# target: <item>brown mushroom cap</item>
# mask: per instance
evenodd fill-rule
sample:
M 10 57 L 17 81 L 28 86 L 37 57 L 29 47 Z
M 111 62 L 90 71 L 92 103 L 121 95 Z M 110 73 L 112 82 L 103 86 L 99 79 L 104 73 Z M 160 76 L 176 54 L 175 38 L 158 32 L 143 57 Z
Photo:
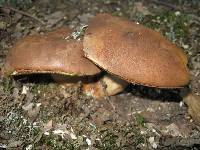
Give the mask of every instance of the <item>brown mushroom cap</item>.
M 187 67 L 187 58 L 183 51 L 170 42 L 166 39 L 159 33 L 136 23 L 132 22 L 128 20 L 117 17 L 112 16 L 108 14 L 100 14 L 95 17 L 89 22 L 88 27 L 86 31 L 83 43 L 84 47 L 85 56 L 91 60 L 96 64 L 111 73 L 117 75 L 126 80 L 133 83 L 154 87 L 167 88 L 173 88 L 180 87 L 186 85 L 189 81 L 189 75 Z
M 5 74 L 17 75 L 21 74 L 42 73 L 55 73 L 67 75 L 80 75 L 78 76 L 87 75 L 93 75 L 100 72 L 100 69 L 90 61 L 84 57 L 82 40 L 79 41 L 71 38 L 66 39 L 64 38 L 71 35 L 72 31 L 66 27 L 61 28 L 50 32 L 48 32 L 42 35 L 39 34 L 28 36 L 18 41 L 9 52 L 9 53 L 6 59 L 4 70 Z

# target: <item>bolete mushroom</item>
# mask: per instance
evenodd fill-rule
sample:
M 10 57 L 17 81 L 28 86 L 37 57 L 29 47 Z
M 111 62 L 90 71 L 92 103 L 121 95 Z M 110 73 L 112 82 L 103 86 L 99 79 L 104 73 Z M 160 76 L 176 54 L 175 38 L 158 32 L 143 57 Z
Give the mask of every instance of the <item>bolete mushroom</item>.
M 95 82 L 91 82 L 91 78 L 92 76 L 100 73 L 101 71 L 98 67 L 89 60 L 84 57 L 82 40 L 78 40 L 71 38 L 72 30 L 66 27 L 62 27 L 62 28 L 49 32 L 42 34 L 44 35 L 37 34 L 28 36 L 18 41 L 9 52 L 7 56 L 6 61 L 4 66 L 4 70 L 5 74 L 10 75 L 32 74 L 37 73 L 39 74 L 44 73 L 50 73 L 55 81 L 66 85 L 70 85 L 80 81 L 86 82 L 83 85 L 83 92 L 96 98 L 113 95 L 123 90 L 127 84 L 124 80 L 122 85 L 120 84 L 113 79 L 108 75 L 104 76 L 99 80 Z M 90 77 L 89 81 L 87 82 L 88 78 L 84 78 L 85 76 Z M 105 88 L 100 84 L 106 84 Z M 99 89 L 94 93 L 94 89 Z
M 75 40 L 70 38 L 66 39 L 64 38 L 68 36 L 73 32 L 69 28 L 65 27 L 46 33 L 42 35 L 38 34 L 28 36 L 18 41 L 12 48 L 7 56 L 4 69 L 5 68 L 4 72 L 7 74 L 16 75 L 24 74 L 43 73 L 54 73 L 66 75 L 72 75 L 83 76 L 87 75 L 87 76 L 96 74 L 100 72 L 101 70 L 91 62 L 87 59 L 83 57 L 83 53 L 82 49 L 83 49 L 82 41 Z
M 179 48 L 173 44 L 165 38 L 159 33 L 139 24 L 119 17 L 115 17 L 111 15 L 107 14 L 99 14 L 89 21 L 88 27 L 85 32 L 83 43 L 85 55 L 87 58 L 91 60 L 100 67 L 112 74 L 114 74 L 132 83 L 137 84 L 144 85 L 152 87 L 167 88 L 176 88 L 181 87 L 189 83 L 189 75 L 187 67 L 187 58 L 182 49 Z

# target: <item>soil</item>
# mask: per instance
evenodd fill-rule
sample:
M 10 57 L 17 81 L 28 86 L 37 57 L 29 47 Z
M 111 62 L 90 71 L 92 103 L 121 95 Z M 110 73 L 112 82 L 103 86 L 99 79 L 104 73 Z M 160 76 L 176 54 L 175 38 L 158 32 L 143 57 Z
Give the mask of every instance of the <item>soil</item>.
M 199 35 L 200 25 L 200 2 L 197 0 L 189 1 L 191 0 L 176 1 L 168 0 L 164 1 L 154 0 L 140 0 L 136 1 L 126 0 L 80 0 L 70 0 L 66 1 L 60 0 L 26 0 L 24 1 L 16 0 L 16 2 L 7 1 L 0 3 L 0 96 L 0 149 L 24 149 L 28 150 L 35 149 L 86 149 L 90 150 L 101 149 L 113 150 L 122 149 L 192 149 L 196 150 L 200 148 L 200 127 L 197 121 L 191 118 L 186 105 L 183 101 L 184 97 L 191 91 L 200 96 L 200 39 Z M 17 40 L 29 34 L 40 33 L 51 30 L 66 25 L 77 30 L 80 26 L 87 25 L 88 20 L 96 14 L 102 12 L 106 12 L 118 16 L 123 16 L 160 32 L 171 41 L 183 48 L 185 52 L 188 56 L 189 62 L 188 66 L 191 74 L 191 81 L 189 85 L 181 89 L 163 89 L 151 88 L 139 85 L 131 85 L 124 91 L 117 95 L 103 98 L 98 100 L 83 94 L 81 90 L 82 82 L 66 87 L 54 82 L 49 75 L 36 75 L 22 76 L 14 78 L 3 76 L 2 69 L 5 58 L 9 50 Z

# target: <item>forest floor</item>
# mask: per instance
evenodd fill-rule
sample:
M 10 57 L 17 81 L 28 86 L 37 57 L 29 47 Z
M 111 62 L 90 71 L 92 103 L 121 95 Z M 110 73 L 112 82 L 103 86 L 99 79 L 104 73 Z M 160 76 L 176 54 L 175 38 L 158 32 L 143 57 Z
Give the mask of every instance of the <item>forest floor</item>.
M 82 84 L 78 83 L 67 88 L 64 88 L 55 82 L 47 75 L 24 76 L 16 79 L 4 76 L 0 72 L 0 149 L 24 149 L 28 150 L 35 149 L 68 149 L 72 150 L 83 149 L 93 150 L 98 149 L 114 150 L 121 149 L 125 150 L 140 149 L 198 149 L 200 146 L 200 127 L 195 120 L 190 117 L 187 106 L 183 102 L 185 93 L 192 91 L 197 94 L 200 94 L 200 13 L 200 1 L 196 0 L 168 0 L 164 1 L 154 0 L 142 0 L 138 1 L 130 0 L 63 0 L 36 0 L 32 1 L 28 0 L 23 1 L 19 0 L 0 7 L 0 67 L 2 68 L 6 56 L 9 50 L 17 40 L 27 35 L 42 32 L 49 31 L 62 26 L 68 26 L 72 28 L 76 28 L 87 24 L 90 18 L 99 13 L 105 12 L 118 16 L 122 16 L 134 21 L 136 21 L 161 33 L 178 46 L 182 48 L 188 56 L 189 62 L 188 66 L 190 70 L 191 78 L 190 84 L 182 89 L 166 90 L 162 89 L 150 88 L 138 85 L 131 85 L 123 92 L 119 94 L 105 99 L 97 100 L 82 93 L 81 88 Z

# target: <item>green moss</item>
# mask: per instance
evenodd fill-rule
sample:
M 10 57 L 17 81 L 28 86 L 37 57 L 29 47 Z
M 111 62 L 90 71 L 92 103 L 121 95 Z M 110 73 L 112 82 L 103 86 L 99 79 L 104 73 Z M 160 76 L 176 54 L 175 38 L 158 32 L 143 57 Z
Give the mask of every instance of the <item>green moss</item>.
M 36 84 L 38 85 L 34 85 L 31 89 L 31 92 L 34 94 L 38 94 L 40 92 L 48 92 L 50 89 L 50 85 L 46 84 Z
M 116 122 L 107 126 L 107 125 L 99 127 L 95 127 L 95 131 L 92 126 L 90 127 L 87 123 L 79 129 L 75 127 L 73 127 L 74 131 L 82 130 L 82 132 L 76 133 L 77 139 L 74 140 L 69 137 L 69 138 L 62 139 L 62 137 L 58 135 L 56 135 L 51 132 L 50 131 L 50 135 L 43 135 L 43 136 L 39 142 L 34 146 L 36 147 L 41 145 L 45 145 L 50 149 L 55 149 L 60 150 L 58 149 L 79 150 L 86 149 L 89 147 L 86 142 L 86 137 L 92 140 L 92 144 L 91 147 L 96 148 L 100 150 L 110 150 L 131 149 L 135 149 L 137 148 L 139 144 L 144 143 L 145 141 L 144 137 L 140 134 L 138 126 L 134 122 L 130 121 L 132 122 L 127 122 L 126 124 L 116 123 Z
M 51 135 L 49 136 L 43 136 L 43 139 L 41 141 L 42 143 L 53 149 L 58 150 L 63 148 L 62 145 L 59 144 L 58 139 L 56 139 Z
M 170 40 L 174 42 L 178 41 L 179 40 L 183 40 L 184 42 L 186 41 L 189 30 L 189 19 L 187 15 L 183 13 L 179 12 L 168 11 L 164 11 L 159 14 L 154 16 L 149 16 L 148 20 L 144 21 L 146 22 L 145 24 L 146 26 L 151 28 L 155 30 L 159 30 L 161 32 Z
M 30 6 L 32 4 L 32 0 L 0 0 L 0 5 L 4 5 L 9 6 L 19 7 L 22 8 L 23 7 L 24 8 Z
M 50 135 L 46 136 L 47 135 L 43 135 L 43 136 L 38 144 L 35 145 L 35 147 L 39 146 L 40 145 L 46 145 L 49 149 L 60 150 L 64 149 L 71 150 L 77 150 L 81 149 L 82 146 L 77 143 L 75 143 L 77 142 L 69 139 L 62 140 L 62 138 L 54 135 L 51 132 Z
M 145 142 L 145 138 L 140 134 L 140 129 L 137 123 L 131 122 L 132 123 L 128 124 L 123 128 L 122 129 L 122 138 L 123 136 L 126 142 L 121 146 L 124 148 L 137 148 L 138 145 Z M 142 126 L 144 126 L 143 124 Z
M 137 123 L 140 127 L 146 127 L 145 124 L 145 122 L 144 117 L 139 114 L 138 113 L 135 117 L 135 119 Z
M 115 124 L 111 125 L 114 127 L 110 128 L 106 128 L 105 130 L 100 131 L 100 141 L 96 141 L 96 148 L 104 150 L 105 149 L 111 150 L 126 149 L 135 149 L 137 148 L 139 144 L 144 143 L 145 141 L 144 137 L 139 133 L 139 128 L 133 120 L 131 122 L 124 124 Z
M 101 145 L 100 143 L 96 143 L 97 145 L 96 147 L 99 149 L 104 150 L 102 149 L 112 150 L 119 149 L 118 145 L 117 144 L 117 139 L 119 138 L 118 135 L 117 135 L 112 131 L 106 130 L 101 132 L 101 138 L 102 136 L 101 141 Z
M 12 88 L 12 79 L 8 77 L 4 77 L 3 80 L 2 85 L 3 83 L 3 89 L 5 93 L 10 93 L 10 92 Z

